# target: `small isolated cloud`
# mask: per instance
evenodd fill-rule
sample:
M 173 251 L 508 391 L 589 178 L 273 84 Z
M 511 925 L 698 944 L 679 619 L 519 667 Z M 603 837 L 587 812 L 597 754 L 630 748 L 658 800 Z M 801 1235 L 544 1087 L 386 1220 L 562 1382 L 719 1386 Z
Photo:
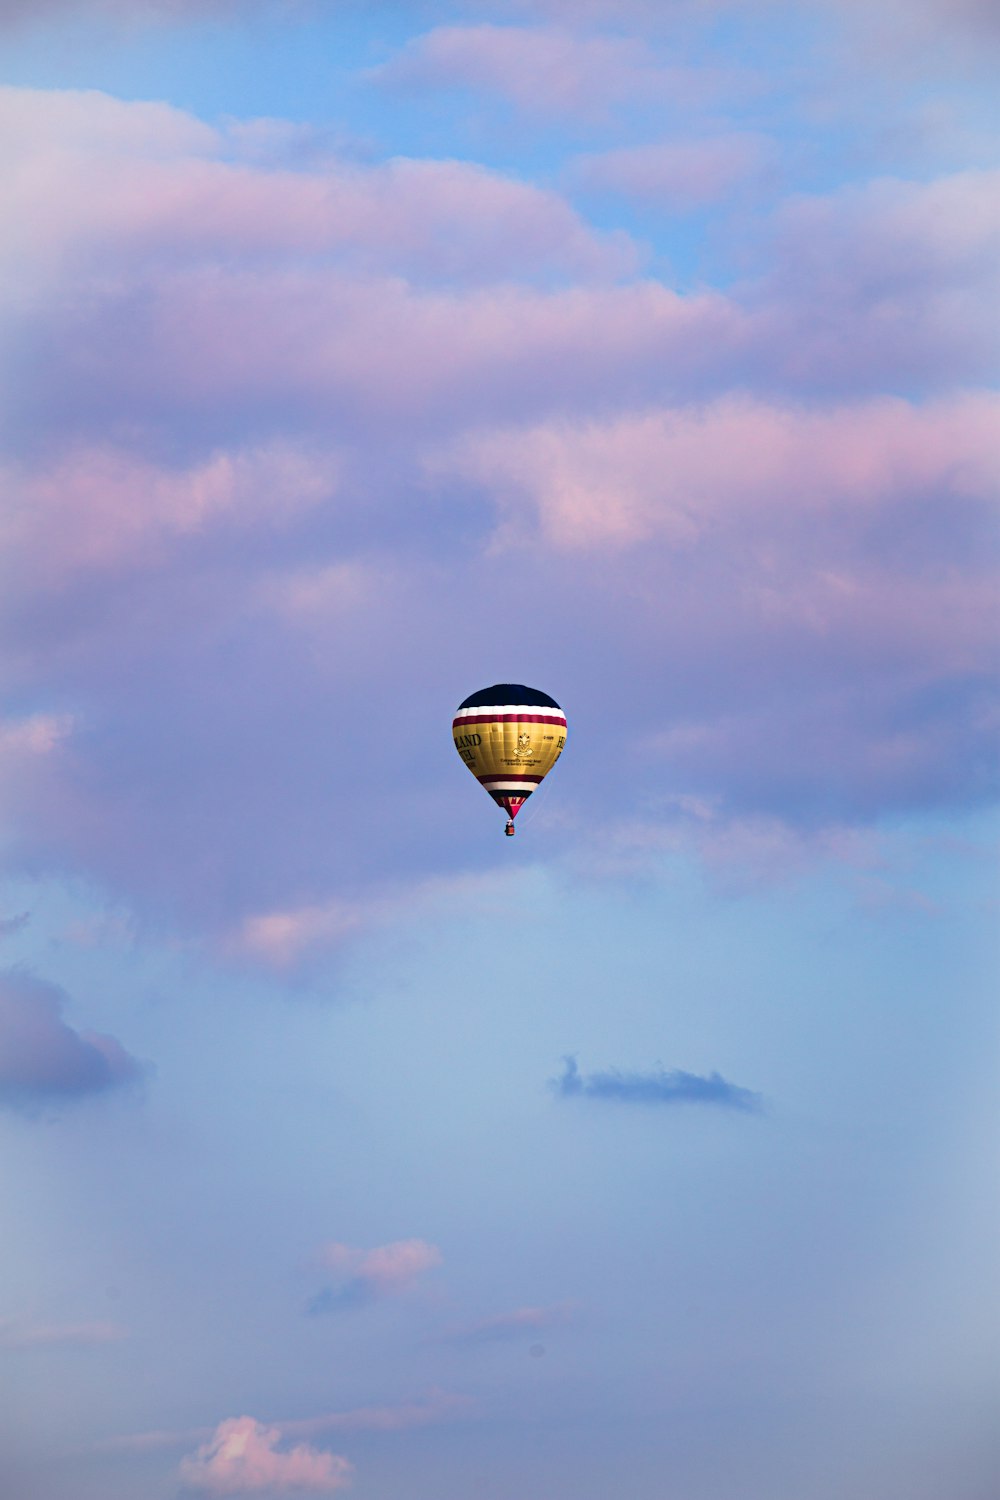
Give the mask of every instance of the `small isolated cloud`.
M 30 914 L 26 911 L 9 916 L 0 917 L 0 938 L 11 935 L 25 927 L 30 919 Z
M 73 1029 L 60 1016 L 66 998 L 57 987 L 15 970 L 0 974 L 0 1105 L 27 1107 L 100 1093 L 140 1077 L 142 1067 L 111 1035 Z
M 442 1423 L 467 1415 L 474 1402 L 469 1397 L 433 1388 L 423 1399 L 400 1402 L 378 1406 L 369 1406 L 322 1414 L 316 1417 L 282 1422 L 281 1429 L 285 1436 L 315 1436 L 325 1431 L 350 1431 L 393 1432 Z
M 246 917 L 224 943 L 225 950 L 235 956 L 257 961 L 277 970 L 288 969 L 314 949 L 332 946 L 359 931 L 364 924 L 366 914 L 359 903 L 336 898 L 326 902 L 295 908 L 252 914 Z
M 118 1324 L 104 1321 L 52 1324 L 26 1322 L 21 1320 L 0 1320 L 0 1349 L 27 1350 L 58 1348 L 93 1348 L 119 1342 L 127 1337 L 127 1330 Z
M 3 762 L 16 757 L 42 757 L 51 753 L 73 730 L 73 719 L 67 715 L 37 714 L 24 719 L 0 722 L 0 756 Z
M 314 1314 L 360 1305 L 408 1291 L 424 1273 L 442 1264 L 441 1251 L 421 1238 L 389 1243 L 366 1251 L 337 1242 L 330 1242 L 322 1249 L 320 1261 L 335 1276 L 334 1282 L 319 1292 L 309 1303 L 308 1311 Z
M 549 1306 L 527 1306 L 457 1327 L 444 1335 L 442 1342 L 461 1347 L 477 1346 L 481 1344 L 514 1340 L 523 1335 L 566 1325 L 573 1320 L 574 1310 L 568 1303 Z
M 263 1425 L 248 1415 L 223 1421 L 208 1440 L 181 1462 L 179 1473 L 183 1487 L 207 1495 L 281 1494 L 294 1493 L 330 1494 L 349 1484 L 354 1467 L 342 1457 L 302 1443 L 284 1452 L 278 1449 L 281 1437 L 280 1428 Z
M 648 1073 L 622 1072 L 614 1070 L 584 1075 L 579 1072 L 575 1057 L 566 1056 L 562 1075 L 550 1082 L 558 1097 L 584 1097 L 629 1103 L 654 1104 L 704 1103 L 749 1112 L 760 1112 L 760 1095 L 729 1082 L 717 1073 L 702 1076 L 678 1070 L 666 1071 L 661 1066 Z

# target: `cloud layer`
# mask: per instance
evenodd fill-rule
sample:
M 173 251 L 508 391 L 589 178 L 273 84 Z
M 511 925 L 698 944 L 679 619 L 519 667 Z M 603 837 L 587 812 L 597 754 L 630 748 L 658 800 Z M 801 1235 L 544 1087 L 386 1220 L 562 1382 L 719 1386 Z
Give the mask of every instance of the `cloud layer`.
M 998 237 L 995 172 L 986 169 L 781 191 L 781 140 L 738 119 L 711 106 L 652 33 L 643 40 L 553 26 L 446 25 L 417 36 L 380 70 L 379 87 L 441 89 L 463 79 L 510 96 L 519 86 L 560 113 L 689 98 L 686 130 L 646 117 L 647 135 L 580 155 L 546 182 L 451 156 L 357 158 L 286 120 L 210 124 L 168 104 L 125 102 L 95 91 L 3 89 L 0 104 L 11 146 L 1 188 L 14 230 L 5 242 L 0 290 L 16 398 L 6 429 L 3 628 L 11 707 L 0 736 L 0 771 L 11 788 L 10 868 L 70 871 L 237 958 L 285 968 L 356 933 L 393 893 L 461 868 L 473 790 L 456 779 L 445 727 L 455 703 L 489 675 L 532 676 L 567 704 L 575 729 L 550 847 L 566 849 L 594 810 L 611 825 L 670 825 L 677 798 L 702 798 L 721 820 L 768 820 L 795 832 L 863 823 L 917 809 L 977 806 L 995 795 L 996 658 L 995 397 Z M 582 186 L 725 209 L 742 257 L 682 291 L 627 230 L 590 223 L 572 196 Z
M 979 1156 L 989 1100 L 976 841 L 997 788 L 1000 183 L 991 23 L 975 0 L 465 0 L 341 0 L 13 0 L 0 17 L 17 86 L 0 88 L 0 338 L 10 397 L 0 408 L 0 771 L 7 950 L 60 977 L 69 994 L 15 969 L 0 977 L 0 1104 L 57 1124 L 21 1128 L 1 1350 L 25 1383 L 0 1490 L 281 1497 L 358 1490 L 464 1500 L 477 1493 L 660 1496 L 668 1469 L 678 1495 L 910 1494 L 947 1471 L 953 1500 L 984 1492 L 987 1270 Z M 448 726 L 462 697 L 504 679 L 537 684 L 568 710 L 568 750 L 507 841 L 502 818 L 453 753 Z M 123 1043 L 157 1056 L 162 1081 L 143 1127 L 106 1101 L 142 1071 Z M 761 1129 L 765 1058 L 781 1058 L 788 1125 L 806 1107 L 816 1129 Z M 880 1048 L 906 1015 L 907 1068 L 888 1082 Z M 556 1065 L 567 1042 L 632 1067 Z M 661 1039 L 673 1061 L 716 1059 L 727 1075 L 654 1064 Z M 392 1224 L 427 1235 L 375 1244 Z

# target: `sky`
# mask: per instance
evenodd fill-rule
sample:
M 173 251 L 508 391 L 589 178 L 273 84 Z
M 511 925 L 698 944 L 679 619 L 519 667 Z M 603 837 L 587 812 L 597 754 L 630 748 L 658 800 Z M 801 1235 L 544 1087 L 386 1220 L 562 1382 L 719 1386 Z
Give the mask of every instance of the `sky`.
M 991 0 L 258 0 L 7 0 L 0 8 L 2 443 L 0 1029 L 0 1493 L 14 1500 L 176 1500 L 342 1494 L 378 1500 L 992 1500 L 1000 1490 L 1000 1242 L 997 493 L 1000 470 L 1000 18 Z M 511 838 L 449 743 L 454 708 L 492 682 L 524 683 L 554 697 L 568 717 L 567 748 Z

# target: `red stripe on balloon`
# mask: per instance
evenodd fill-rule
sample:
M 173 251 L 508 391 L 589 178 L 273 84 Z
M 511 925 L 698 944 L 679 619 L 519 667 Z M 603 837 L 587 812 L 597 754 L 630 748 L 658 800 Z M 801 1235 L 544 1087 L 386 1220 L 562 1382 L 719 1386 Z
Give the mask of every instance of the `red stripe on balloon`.
M 547 724 L 565 728 L 567 722 L 564 717 L 556 717 L 549 715 L 532 715 L 487 713 L 480 715 L 457 717 L 453 722 L 453 730 L 465 725 L 487 723 L 512 723 Z
M 543 778 L 539 775 L 530 775 L 508 774 L 497 774 L 481 775 L 477 777 L 481 784 L 487 788 L 512 782 L 536 785 L 540 783 Z

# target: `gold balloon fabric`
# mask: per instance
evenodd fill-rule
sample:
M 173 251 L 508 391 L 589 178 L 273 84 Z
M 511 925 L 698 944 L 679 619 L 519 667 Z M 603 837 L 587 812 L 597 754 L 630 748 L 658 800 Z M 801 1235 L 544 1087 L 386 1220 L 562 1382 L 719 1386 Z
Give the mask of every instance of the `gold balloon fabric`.
M 567 730 L 566 718 L 558 704 L 550 696 L 520 684 L 497 684 L 470 696 L 459 706 L 452 725 L 455 749 L 489 795 L 513 818 L 558 759 L 565 743 Z

